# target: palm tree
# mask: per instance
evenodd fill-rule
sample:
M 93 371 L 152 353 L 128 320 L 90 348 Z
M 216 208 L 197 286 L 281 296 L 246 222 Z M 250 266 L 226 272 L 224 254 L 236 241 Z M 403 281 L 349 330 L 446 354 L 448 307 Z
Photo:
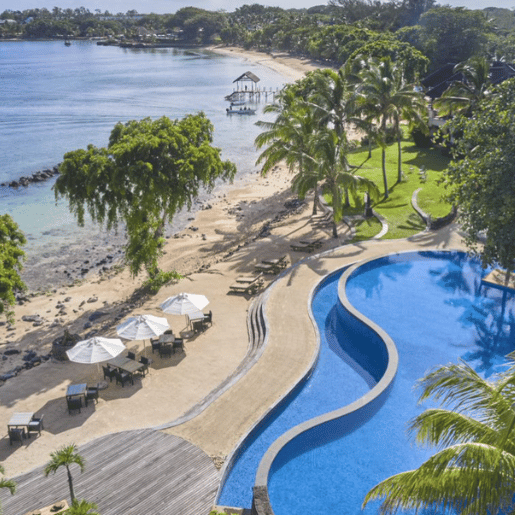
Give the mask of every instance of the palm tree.
M 490 77 L 490 61 L 485 57 L 480 57 L 476 56 L 464 62 L 457 64 L 454 69 L 454 73 L 460 73 L 462 78 L 452 83 L 442 95 L 439 99 L 434 102 L 434 106 L 439 110 L 439 116 L 446 116 L 455 113 L 470 116 L 477 107 L 480 101 L 488 95 L 488 91 L 492 84 Z
M 314 189 L 315 195 L 313 206 L 313 214 L 317 213 L 318 177 L 316 170 L 316 162 L 313 156 L 313 142 L 317 128 L 317 122 L 310 108 L 295 100 L 294 91 L 286 91 L 279 97 L 279 103 L 265 106 L 264 113 L 277 112 L 277 119 L 273 122 L 258 121 L 257 125 L 267 129 L 256 137 L 255 143 L 258 148 L 269 145 L 259 156 L 256 164 L 263 163 L 261 174 L 265 175 L 279 162 L 285 161 L 290 171 L 297 172 L 292 182 L 292 189 L 298 193 L 301 199 L 310 189 Z
M 314 147 L 316 160 L 318 164 L 318 176 L 324 181 L 322 187 L 331 194 L 333 213 L 333 237 L 337 238 L 337 223 L 343 218 L 343 192 L 350 192 L 356 200 L 358 191 L 367 191 L 372 199 L 376 201 L 379 196 L 379 190 L 373 181 L 353 174 L 347 160 L 348 143 L 344 133 L 340 138 L 335 129 L 325 129 L 318 132 Z
M 66 515 L 101 515 L 96 511 L 98 507 L 95 503 L 91 503 L 83 499 L 79 501 L 77 499 L 73 499 L 71 507 L 66 511 Z
M 14 494 L 16 490 L 16 483 L 12 480 L 2 477 L 0 480 L 0 488 L 5 488 L 9 490 L 12 496 Z M 5 474 L 5 472 L 4 468 L 0 465 L 0 474 Z M 0 514 L 2 513 L 1 506 L 0 507 Z
M 85 468 L 85 459 L 77 452 L 77 448 L 75 444 L 63 447 L 62 448 L 52 453 L 50 462 L 45 466 L 44 473 L 46 477 L 51 473 L 55 473 L 62 466 L 66 467 L 72 504 L 76 500 L 74 493 L 72 476 L 70 470 L 70 466 L 73 464 L 77 464 L 80 468 L 82 473 Z
M 363 506 L 373 499 L 383 499 L 380 509 L 381 514 L 395 513 L 399 510 L 435 510 L 439 513 L 459 513 L 463 515 L 491 515 L 499 513 L 513 513 L 513 499 L 515 488 L 515 366 L 501 374 L 493 381 L 484 380 L 466 363 L 441 366 L 420 380 L 419 386 L 422 390 L 421 401 L 431 397 L 452 409 L 428 409 L 411 422 L 410 432 L 416 433 L 416 441 L 442 448 L 417 469 L 395 475 L 379 483 L 366 495 Z
M 387 127 L 389 121 L 393 122 L 393 126 L 397 137 L 398 147 L 398 182 L 402 181 L 402 152 L 401 145 L 402 133 L 400 125 L 401 119 L 407 119 L 411 123 L 422 124 L 425 108 L 421 94 L 412 85 L 407 83 L 404 78 L 404 71 L 402 63 L 394 63 L 388 58 L 381 59 L 369 58 L 363 65 L 361 72 L 359 73 L 360 83 L 357 87 L 358 97 L 356 101 L 358 107 L 365 115 L 367 121 L 375 120 L 378 129 L 374 134 L 382 150 L 382 168 L 385 197 L 386 199 L 389 195 L 386 167 Z

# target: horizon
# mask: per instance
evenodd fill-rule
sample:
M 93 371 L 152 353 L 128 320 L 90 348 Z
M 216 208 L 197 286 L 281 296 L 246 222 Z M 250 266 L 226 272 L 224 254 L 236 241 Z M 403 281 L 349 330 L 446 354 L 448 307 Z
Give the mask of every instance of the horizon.
M 63 0 L 62 4 L 57 0 L 17 0 L 15 8 L 12 0 L 0 0 L 0 13 L 7 10 L 18 11 L 40 8 L 46 8 L 51 11 L 56 6 L 63 9 L 84 7 L 93 12 L 98 8 L 103 12 L 108 11 L 114 14 L 125 13 L 130 10 L 135 10 L 142 14 L 154 13 L 159 14 L 174 13 L 184 7 L 193 6 L 211 11 L 224 10 L 230 12 L 244 5 L 251 5 L 255 3 L 266 6 L 274 6 L 286 9 L 291 8 L 291 0 L 267 0 L 255 2 L 251 0 L 232 0 L 228 3 L 221 0 L 150 0 L 92 0 Z M 515 9 L 515 0 L 452 0 L 437 3 L 441 5 L 449 5 L 453 7 L 465 7 L 469 9 L 483 9 L 489 7 Z M 314 0 L 301 0 L 296 3 L 295 8 L 308 8 L 317 5 L 327 5 L 327 3 Z

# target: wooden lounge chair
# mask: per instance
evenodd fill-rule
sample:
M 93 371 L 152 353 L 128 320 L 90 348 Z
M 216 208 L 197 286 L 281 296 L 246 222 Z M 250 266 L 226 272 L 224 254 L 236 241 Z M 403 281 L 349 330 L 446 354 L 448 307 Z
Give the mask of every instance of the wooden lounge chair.
M 257 264 L 255 267 L 256 270 L 262 272 L 266 274 L 274 274 L 274 275 L 279 273 L 287 267 L 286 256 L 282 256 L 281 258 L 271 259 L 263 259 L 261 263 Z
M 236 293 L 253 294 L 259 290 L 263 285 L 262 273 L 254 277 L 254 279 L 250 282 L 238 282 L 234 284 L 229 287 L 232 292 Z
M 321 238 L 316 240 L 301 240 L 297 243 L 291 244 L 290 246 L 293 250 L 298 251 L 311 252 L 316 249 L 321 248 L 323 240 Z

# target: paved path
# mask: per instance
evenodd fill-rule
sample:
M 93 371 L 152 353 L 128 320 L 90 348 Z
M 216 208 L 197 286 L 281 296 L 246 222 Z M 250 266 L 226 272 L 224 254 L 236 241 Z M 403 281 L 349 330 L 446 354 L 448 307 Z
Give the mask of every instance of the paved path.
M 196 447 L 177 437 L 148 429 L 115 433 L 94 440 L 80 447 L 79 452 L 86 460 L 86 470 L 81 474 L 77 465 L 71 465 L 75 494 L 79 499 L 83 498 L 98 505 L 98 511 L 103 515 L 200 515 L 209 513 L 213 503 L 219 481 L 219 474 L 210 458 Z M 54 475 L 44 476 L 42 466 L 28 473 L 17 477 L 17 492 L 13 497 L 5 491 L 0 493 L 4 515 L 21 515 L 34 509 L 46 506 L 63 499 L 70 499 L 66 471 L 63 467 Z

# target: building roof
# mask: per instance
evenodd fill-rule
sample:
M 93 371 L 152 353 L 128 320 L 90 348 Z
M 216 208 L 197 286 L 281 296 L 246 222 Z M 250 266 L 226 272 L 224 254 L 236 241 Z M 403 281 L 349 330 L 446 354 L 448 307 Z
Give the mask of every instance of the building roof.
M 260 81 L 260 80 L 256 75 L 249 71 L 247 71 L 239 77 L 232 82 L 236 82 L 241 81 L 252 81 L 256 83 Z

